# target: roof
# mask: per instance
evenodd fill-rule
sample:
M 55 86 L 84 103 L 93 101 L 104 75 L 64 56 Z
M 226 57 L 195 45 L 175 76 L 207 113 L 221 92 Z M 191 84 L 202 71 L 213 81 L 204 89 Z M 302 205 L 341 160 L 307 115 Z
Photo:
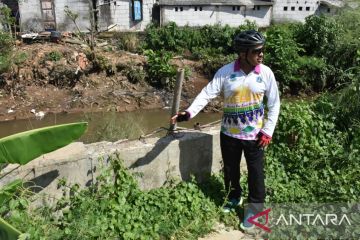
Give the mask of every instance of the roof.
M 198 6 L 223 5 L 236 6 L 243 5 L 241 6 L 267 5 L 273 5 L 272 1 L 251 0 L 217 0 L 213 1 L 205 0 L 159 0 L 159 5 L 164 6 Z
M 342 7 L 344 6 L 344 2 L 343 1 L 335 0 L 320 0 L 320 3 L 324 4 L 328 6 L 338 7 Z

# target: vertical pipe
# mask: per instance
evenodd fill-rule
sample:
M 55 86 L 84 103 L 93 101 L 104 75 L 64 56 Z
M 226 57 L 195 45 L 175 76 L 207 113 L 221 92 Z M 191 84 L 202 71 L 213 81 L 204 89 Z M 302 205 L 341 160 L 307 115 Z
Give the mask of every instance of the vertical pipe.
M 184 69 L 181 68 L 177 70 L 177 72 L 176 83 L 174 93 L 173 102 L 172 106 L 171 117 L 177 114 L 179 110 L 180 105 L 180 101 L 182 88 L 182 84 L 184 77 Z M 176 128 L 176 123 L 174 124 L 170 124 L 170 131 L 174 131 Z

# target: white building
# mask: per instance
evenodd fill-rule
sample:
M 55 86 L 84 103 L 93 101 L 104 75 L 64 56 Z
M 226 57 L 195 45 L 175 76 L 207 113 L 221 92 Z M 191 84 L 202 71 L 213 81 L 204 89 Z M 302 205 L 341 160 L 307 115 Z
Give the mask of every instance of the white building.
M 45 30 L 70 31 L 76 31 L 76 26 L 65 13 L 66 6 L 73 13 L 78 15 L 76 22 L 81 31 L 87 31 L 90 27 L 90 14 L 91 8 L 95 9 L 95 19 L 99 30 L 105 30 L 109 29 L 121 31 L 132 30 L 130 31 L 144 30 L 146 26 L 153 20 L 160 22 L 163 25 L 173 21 L 180 26 L 198 26 L 219 24 L 223 25 L 227 24 L 234 27 L 243 24 L 246 20 L 255 21 L 259 27 L 264 27 L 269 26 L 271 22 L 280 22 L 299 21 L 304 22 L 306 16 L 319 13 L 333 14 L 338 7 L 342 6 L 342 0 L 229 0 L 217 0 L 213 1 L 203 0 L 86 0 L 23 0 L 19 1 L 11 0 L 0 0 L 0 3 L 6 4 L 12 9 L 12 13 L 16 18 L 21 31 L 32 31 L 37 32 Z
M 0 2 L 9 5 L 12 9 L 17 8 L 19 13 L 18 16 L 21 31 L 32 31 L 37 32 L 46 30 L 69 31 L 76 31 L 76 26 L 72 21 L 65 13 L 66 6 L 73 13 L 78 15 L 76 22 L 81 31 L 87 31 L 90 27 L 90 14 L 91 8 L 95 9 L 96 20 L 99 30 L 104 30 L 113 25 L 113 30 L 144 30 L 147 24 L 151 23 L 152 9 L 155 0 L 23 0 L 19 1 L 11 0 L 0 0 Z M 10 2 L 17 4 L 15 5 L 10 6 Z
M 160 12 L 160 24 L 163 25 L 173 21 L 180 26 L 199 26 L 219 24 L 223 25 L 227 24 L 234 27 L 245 23 L 245 20 L 255 21 L 259 27 L 265 27 L 270 25 L 272 8 L 273 3 L 269 1 L 236 0 L 218 0 L 214 1 L 202 0 L 159 0 Z
M 98 11 L 98 25 L 100 30 L 104 30 L 112 26 L 111 30 L 115 30 L 119 31 L 126 30 L 144 30 L 147 25 L 152 21 L 152 12 L 155 0 L 136 0 L 138 1 L 130 0 L 99 0 Z M 140 8 L 136 8 L 137 5 Z
M 330 15 L 335 13 L 339 7 L 343 6 L 343 1 L 339 0 L 275 0 L 273 7 L 272 19 L 274 23 L 289 22 L 305 22 L 305 18 L 310 15 L 330 14 Z

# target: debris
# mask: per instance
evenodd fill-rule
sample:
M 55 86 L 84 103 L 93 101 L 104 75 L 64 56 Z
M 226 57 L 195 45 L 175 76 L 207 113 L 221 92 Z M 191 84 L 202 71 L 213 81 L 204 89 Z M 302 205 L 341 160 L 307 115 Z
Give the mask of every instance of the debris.
M 109 43 L 107 41 L 97 44 L 98 47 L 103 47 L 108 45 Z
M 36 110 L 35 109 L 31 109 L 30 112 L 34 114 L 37 120 L 40 120 L 44 118 L 45 114 L 43 111 L 36 112 Z

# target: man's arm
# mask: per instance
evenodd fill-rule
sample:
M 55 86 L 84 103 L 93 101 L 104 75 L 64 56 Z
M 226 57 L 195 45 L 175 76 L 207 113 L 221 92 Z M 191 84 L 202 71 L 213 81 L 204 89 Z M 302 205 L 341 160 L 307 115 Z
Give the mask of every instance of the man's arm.
M 171 118 L 171 121 L 173 124 L 177 122 L 186 121 L 194 117 L 208 104 L 210 100 L 216 97 L 220 94 L 222 87 L 223 81 L 222 83 L 222 78 L 218 71 L 215 75 L 212 81 L 207 84 L 197 96 L 189 108 L 188 108 L 184 111 L 179 113 Z
M 265 122 L 265 124 L 261 130 L 262 133 L 267 136 L 271 138 L 273 134 L 278 118 L 280 109 L 280 100 L 278 88 L 273 72 L 271 71 L 269 76 L 269 80 L 266 89 L 267 105 L 268 109 L 267 118 Z

